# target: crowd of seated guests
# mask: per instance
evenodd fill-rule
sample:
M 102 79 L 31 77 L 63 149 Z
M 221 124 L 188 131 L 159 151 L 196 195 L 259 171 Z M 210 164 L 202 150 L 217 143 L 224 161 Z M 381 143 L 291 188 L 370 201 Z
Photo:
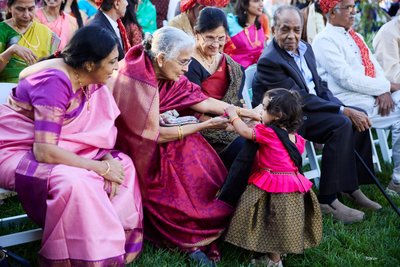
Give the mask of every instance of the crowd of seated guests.
M 389 29 L 399 24 L 398 16 L 378 33 L 373 43 L 377 60 L 360 35 L 353 30 L 356 8 L 353 0 L 292 1 L 292 5 L 276 5 L 270 19 L 263 0 L 183 0 L 177 3 L 181 13 L 167 22 L 168 1 L 112 0 L 45 0 L 39 5 L 33 0 L 7 0 L 7 16 L 0 24 L 0 83 L 19 83 L 12 91 L 6 104 L 0 105 L 0 119 L 11 123 L 0 125 L 0 163 L 0 187 L 17 191 L 29 216 L 44 229 L 39 263 L 50 266 L 60 263 L 89 266 L 95 262 L 119 267 L 131 262 L 140 254 L 144 237 L 159 246 L 178 249 L 200 264 L 213 267 L 221 255 L 216 243 L 227 228 L 242 191 L 231 201 L 225 201 L 227 186 L 239 188 L 238 180 L 226 180 L 236 176 L 247 184 L 250 173 L 257 171 L 281 175 L 284 171 L 257 167 L 261 156 L 259 130 L 261 121 L 278 142 L 283 142 L 285 159 L 295 173 L 301 172 L 300 145 L 294 135 L 323 144 L 321 178 L 318 199 L 313 196 L 322 213 L 344 223 L 354 223 L 364 220 L 364 212 L 344 205 L 337 196 L 343 195 L 360 207 L 376 211 L 382 207 L 361 192 L 358 185 L 371 183 L 365 170 L 359 167 L 354 151 L 358 152 L 369 168 L 373 169 L 369 131 L 370 127 L 389 128 L 392 132 L 394 171 L 387 190 L 400 196 L 400 67 L 398 47 L 392 44 L 400 40 L 400 33 Z M 267 108 L 274 101 L 270 91 L 277 88 L 289 90 L 300 103 L 298 133 L 291 132 L 281 125 L 276 129 L 274 123 L 285 119 L 281 112 Z M 242 104 L 246 68 L 257 64 L 253 84 L 253 110 Z M 263 250 L 267 254 L 254 260 L 269 266 L 283 266 L 275 251 Z M 237 128 L 247 129 L 246 140 L 235 132 Z M 273 220 L 259 223 L 269 229 Z M 18 121 L 17 127 L 10 127 L 12 121 Z M 34 182 L 38 190 L 29 191 Z M 107 243 L 107 250 L 97 249 Z M 295 5 L 305 7 L 301 12 Z M 96 225 L 89 218 L 99 221 Z M 85 238 L 75 240 L 77 235 Z

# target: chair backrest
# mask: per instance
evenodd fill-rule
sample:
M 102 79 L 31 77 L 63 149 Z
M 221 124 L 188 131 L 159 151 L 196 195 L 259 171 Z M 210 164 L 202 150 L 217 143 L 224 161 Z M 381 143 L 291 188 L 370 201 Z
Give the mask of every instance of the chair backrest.
M 3 104 L 7 102 L 8 96 L 9 96 L 11 91 L 17 84 L 13 83 L 0 83 L 0 104 Z
M 252 99 L 252 82 L 257 68 L 256 64 L 254 64 L 250 66 L 245 70 L 245 81 L 242 93 L 242 96 L 245 103 L 248 108 L 252 108 L 252 103 L 251 105 Z

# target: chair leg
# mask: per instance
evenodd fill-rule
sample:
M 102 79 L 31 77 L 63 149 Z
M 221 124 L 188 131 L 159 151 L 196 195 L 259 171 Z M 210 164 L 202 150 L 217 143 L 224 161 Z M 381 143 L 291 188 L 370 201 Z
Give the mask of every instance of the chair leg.
M 308 162 L 310 165 L 311 170 L 303 174 L 309 179 L 314 179 L 315 184 L 317 188 L 319 188 L 319 184 L 320 174 L 321 174 L 317 156 L 312 142 L 308 141 L 307 140 L 305 147 L 306 155 L 307 153 Z
M 387 141 L 388 133 L 390 133 L 390 130 L 386 129 L 376 129 L 377 134 L 380 148 L 381 149 L 382 157 L 385 162 L 391 163 L 392 161 L 392 154 Z
M 371 129 L 369 131 L 370 137 L 372 148 L 373 163 L 376 171 L 380 172 L 382 171 L 378 155 L 376 149 L 374 141 L 372 134 Z

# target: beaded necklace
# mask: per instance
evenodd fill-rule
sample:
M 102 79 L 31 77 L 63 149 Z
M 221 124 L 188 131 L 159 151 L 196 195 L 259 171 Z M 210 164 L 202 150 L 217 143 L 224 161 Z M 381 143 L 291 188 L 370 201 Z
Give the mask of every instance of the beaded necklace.
M 252 41 L 251 40 L 249 32 L 248 27 L 245 27 L 244 30 L 244 32 L 250 45 L 254 48 L 260 46 L 261 44 L 261 43 L 258 39 L 258 31 L 256 28 L 255 33 L 255 40 L 254 42 Z
M 26 43 L 29 46 L 34 50 L 37 51 L 40 46 L 40 40 L 37 34 L 35 32 L 36 41 L 37 45 L 34 45 L 29 42 L 24 36 L 24 34 L 26 31 L 26 29 L 24 33 L 21 33 L 21 30 L 15 22 L 14 21 L 14 25 L 16 29 L 16 30 L 21 37 Z M 31 27 L 32 23 L 32 22 L 28 25 L 27 29 Z

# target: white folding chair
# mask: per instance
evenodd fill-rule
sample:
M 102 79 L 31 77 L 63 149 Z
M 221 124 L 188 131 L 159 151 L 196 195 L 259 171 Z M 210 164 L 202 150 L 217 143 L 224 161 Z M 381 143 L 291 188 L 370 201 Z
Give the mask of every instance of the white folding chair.
M 385 162 L 390 163 L 392 162 L 392 151 L 389 147 L 388 142 L 388 138 L 390 134 L 390 129 L 381 129 L 375 128 L 377 134 L 378 140 L 377 138 L 377 143 L 378 143 L 382 154 L 382 158 Z
M 0 246 L 5 247 L 17 245 L 41 239 L 42 233 L 42 229 L 38 228 L 39 229 L 28 230 L 10 234 L 0 236 Z M 0 227 L 7 227 L 13 224 L 19 224 L 22 222 L 27 220 L 28 218 L 26 214 L 10 217 L 0 219 Z M 16 85 L 12 83 L 0 83 L 0 104 L 6 103 L 11 91 Z M 10 191 L 2 188 L 0 188 L 0 200 L 6 197 L 11 195 L 15 195 L 15 192 Z
M 11 91 L 17 85 L 14 83 L 0 83 L 0 104 L 3 104 L 7 102 L 8 96 L 9 96 Z
M 250 66 L 245 70 L 245 80 L 243 89 L 242 94 L 243 99 L 247 107 L 251 109 L 252 107 L 252 103 L 251 105 L 252 99 L 252 83 L 254 76 L 256 72 L 256 68 L 257 68 L 256 64 L 254 64 Z
M 302 156 L 303 156 L 303 166 L 307 165 L 308 163 L 310 166 L 310 170 L 306 172 L 304 172 L 304 176 L 309 179 L 309 180 L 314 179 L 315 185 L 318 189 L 319 185 L 319 181 L 321 173 L 319 165 L 318 160 L 320 157 L 316 154 L 314 146 L 312 142 L 306 140 L 305 151 Z

